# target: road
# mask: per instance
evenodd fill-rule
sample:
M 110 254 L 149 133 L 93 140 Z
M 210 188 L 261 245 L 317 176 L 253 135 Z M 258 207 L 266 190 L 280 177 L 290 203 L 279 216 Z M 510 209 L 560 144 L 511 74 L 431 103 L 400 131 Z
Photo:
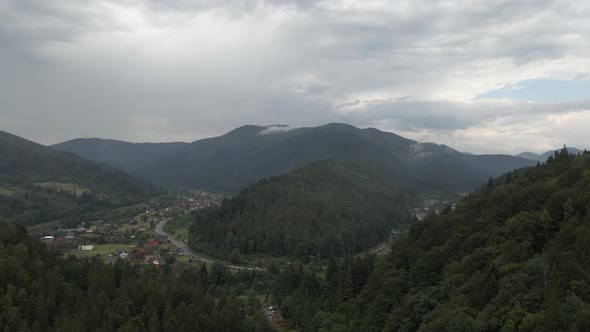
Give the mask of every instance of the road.
M 388 242 L 383 242 L 379 244 L 378 245 L 358 254 L 354 255 L 354 257 L 361 257 L 369 255 L 372 255 L 384 250 L 389 250 L 389 247 L 390 243 Z
M 166 233 L 163 229 L 164 226 L 169 219 L 163 219 L 157 224 L 155 228 L 155 232 L 160 235 L 166 236 L 170 242 L 179 248 L 184 248 L 185 253 L 189 254 L 199 260 L 206 263 L 212 263 L 217 262 L 227 266 L 228 268 L 236 270 L 262 270 L 259 268 L 236 265 L 209 257 L 195 251 L 191 249 L 182 242 L 172 237 Z

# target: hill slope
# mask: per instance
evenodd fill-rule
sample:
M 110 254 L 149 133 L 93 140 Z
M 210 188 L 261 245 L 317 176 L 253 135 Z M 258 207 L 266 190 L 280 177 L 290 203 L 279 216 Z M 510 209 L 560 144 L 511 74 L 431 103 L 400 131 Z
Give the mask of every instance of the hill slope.
M 123 172 L 79 157 L 72 154 L 55 150 L 5 132 L 0 132 L 0 203 L 0 218 L 24 224 L 32 224 L 64 218 L 75 219 L 86 214 L 137 203 L 146 200 L 157 193 L 154 187 L 140 179 L 130 176 Z
M 361 129 L 346 124 L 331 124 L 312 128 L 292 128 L 284 126 L 244 126 L 222 136 L 201 140 L 182 146 L 163 145 L 166 150 L 178 150 L 161 158 L 154 158 L 155 154 L 136 155 L 129 153 L 115 157 L 110 155 L 109 148 L 102 149 L 102 154 L 94 155 L 88 152 L 96 150 L 81 142 L 74 147 L 68 142 L 54 146 L 62 149 L 117 166 L 112 160 L 128 155 L 144 161 L 143 167 L 134 169 L 126 168 L 133 173 L 158 184 L 194 186 L 234 192 L 265 177 L 283 174 L 312 162 L 325 159 L 342 158 L 369 161 L 387 172 L 397 183 L 414 188 L 419 191 L 470 191 L 491 176 L 496 176 L 513 169 L 534 165 L 533 161 L 511 156 L 482 156 L 463 154 L 445 146 L 428 143 L 422 144 L 388 132 L 383 132 L 373 128 Z M 139 144 L 128 145 L 137 151 L 147 146 Z M 113 142 L 103 141 L 109 147 Z M 133 163 L 126 161 L 120 161 L 126 165 Z
M 285 291 L 277 291 L 276 300 L 284 310 L 285 317 L 302 330 L 380 331 L 583 331 L 590 330 L 590 214 L 590 154 L 575 158 L 562 152 L 557 158 L 542 166 L 504 178 L 503 183 L 494 183 L 457 205 L 456 209 L 417 223 L 396 238 L 386 264 L 375 269 L 371 276 L 359 279 L 362 283 L 351 291 L 352 283 L 362 272 L 355 271 L 355 266 L 363 266 L 358 262 L 329 269 L 323 287 L 310 292 L 314 283 L 307 281 Z M 279 290 L 289 284 L 283 283 L 274 287 Z
M 177 142 L 173 143 L 132 143 L 116 140 L 92 138 L 84 139 L 80 138 L 53 145 L 52 148 L 63 151 L 73 153 L 89 160 L 97 161 L 128 172 L 132 172 L 143 167 L 147 164 L 160 160 L 176 152 L 181 151 L 190 144 Z
M 240 254 L 263 253 L 278 256 L 288 256 L 305 260 L 311 255 L 318 255 L 323 258 L 356 253 L 367 249 L 388 238 L 393 227 L 408 220 L 404 198 L 398 191 L 371 169 L 349 161 L 332 161 L 316 162 L 285 175 L 264 180 L 243 190 L 239 195 L 223 202 L 221 206 L 196 212 L 190 231 L 189 243 L 191 247 L 234 259 Z

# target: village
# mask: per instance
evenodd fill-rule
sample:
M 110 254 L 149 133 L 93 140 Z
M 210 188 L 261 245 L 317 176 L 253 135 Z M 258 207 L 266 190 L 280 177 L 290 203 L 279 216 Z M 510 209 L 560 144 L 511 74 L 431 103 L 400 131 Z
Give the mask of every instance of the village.
M 448 208 L 454 210 L 456 206 L 456 202 L 468 196 L 468 193 L 462 192 L 458 192 L 447 200 L 435 199 L 431 198 L 423 200 L 422 206 L 418 207 L 412 209 L 412 214 L 416 219 L 418 221 L 423 221 L 427 217 L 431 215 L 438 215 L 443 211 Z
M 62 253 L 66 257 L 73 256 L 79 259 L 86 259 L 97 257 L 111 263 L 121 260 L 152 265 L 157 269 L 172 263 L 192 262 L 192 257 L 187 253 L 185 248 L 170 242 L 167 236 L 156 232 L 156 225 L 162 221 L 170 220 L 194 211 L 219 204 L 223 197 L 220 195 L 212 194 L 202 190 L 190 190 L 177 198 L 174 205 L 162 208 L 148 208 L 144 211 L 140 211 L 135 217 L 127 220 L 104 220 L 82 221 L 74 228 L 59 228 L 52 230 L 45 230 L 40 239 L 46 244 Z

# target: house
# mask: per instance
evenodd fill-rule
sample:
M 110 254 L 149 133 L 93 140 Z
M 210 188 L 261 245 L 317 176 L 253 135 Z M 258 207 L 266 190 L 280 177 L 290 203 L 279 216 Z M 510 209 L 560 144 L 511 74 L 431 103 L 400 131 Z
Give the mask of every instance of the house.
M 91 227 L 87 229 L 86 232 L 87 233 L 95 233 L 95 227 Z
M 153 247 L 157 247 L 161 244 L 155 239 L 153 239 L 148 242 L 148 246 Z
M 65 237 L 66 240 L 73 240 L 75 237 L 75 235 L 71 234 L 67 234 Z
M 148 253 L 146 252 L 134 252 L 130 254 L 129 253 L 128 257 L 130 260 L 139 262 L 142 261 L 146 262 L 145 261 Z
M 122 259 L 127 259 L 129 255 L 128 252 L 122 252 L 119 254 L 119 258 Z
M 152 264 L 158 269 L 165 264 L 166 264 L 165 260 L 160 256 L 157 256 L 153 258 Z
M 92 244 L 84 244 L 79 246 L 79 249 L 83 251 L 92 251 L 94 249 L 94 245 Z
M 47 240 L 51 241 L 54 240 L 54 236 L 45 236 L 41 239 L 43 240 Z

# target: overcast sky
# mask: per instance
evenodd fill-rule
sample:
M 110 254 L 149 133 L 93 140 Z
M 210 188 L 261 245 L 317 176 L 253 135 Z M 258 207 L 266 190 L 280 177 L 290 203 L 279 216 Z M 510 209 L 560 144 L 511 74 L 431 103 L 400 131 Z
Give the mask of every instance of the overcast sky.
M 287 124 L 293 126 L 314 126 L 336 121 L 391 131 L 412 139 L 447 144 L 459 150 L 480 153 L 540 152 L 567 144 L 581 148 L 590 146 L 590 1 L 509 0 L 423 1 L 326 1 L 122 0 L 103 1 L 59 0 L 0 0 L 0 128 L 46 145 L 78 137 L 112 138 L 138 142 L 187 141 L 218 135 L 245 124 Z

